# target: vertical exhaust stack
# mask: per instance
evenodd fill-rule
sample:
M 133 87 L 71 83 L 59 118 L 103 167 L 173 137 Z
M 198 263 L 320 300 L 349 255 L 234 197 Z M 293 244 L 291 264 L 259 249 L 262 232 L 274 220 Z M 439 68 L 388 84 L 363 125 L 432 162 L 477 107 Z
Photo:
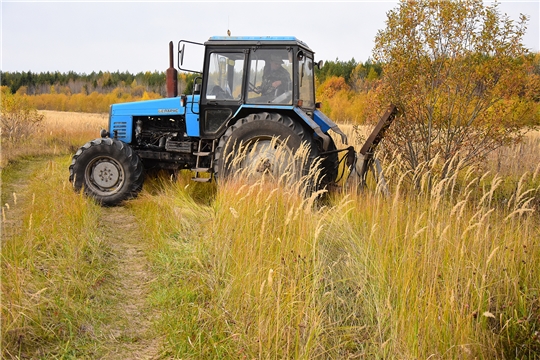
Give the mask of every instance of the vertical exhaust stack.
M 174 68 L 173 49 L 173 43 L 174 42 L 170 41 L 169 46 L 169 55 L 170 65 L 166 72 L 167 97 L 178 97 L 178 71 Z

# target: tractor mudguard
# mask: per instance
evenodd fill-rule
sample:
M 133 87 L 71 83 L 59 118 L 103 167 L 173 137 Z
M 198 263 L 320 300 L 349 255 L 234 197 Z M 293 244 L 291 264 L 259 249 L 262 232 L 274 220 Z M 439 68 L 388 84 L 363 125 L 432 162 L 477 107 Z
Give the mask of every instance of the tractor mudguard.
M 330 143 L 330 136 L 324 133 L 320 126 L 312 119 L 301 109 L 297 107 L 294 107 L 294 111 L 309 127 L 313 129 L 316 135 L 322 139 L 323 143 L 323 150 L 326 151 L 328 150 Z
M 314 115 L 314 121 L 321 126 L 322 130 L 326 132 L 330 129 L 336 133 L 340 135 L 343 144 L 347 145 L 348 141 L 347 137 L 335 123 L 327 116 L 319 110 L 315 110 Z
M 325 152 L 327 150 L 330 143 L 330 137 L 325 133 L 330 129 L 334 130 L 337 128 L 339 132 L 345 136 L 339 129 L 336 124 L 326 117 L 319 117 L 318 122 L 315 121 L 300 108 L 288 105 L 282 106 L 274 106 L 270 107 L 263 105 L 241 105 L 232 118 L 235 121 L 239 113 L 246 109 L 255 109 L 267 112 L 274 110 L 284 110 L 293 111 L 308 126 L 315 132 L 316 136 L 321 138 L 323 142 L 323 148 Z
M 317 135 L 323 139 L 323 147 L 326 152 L 331 138 L 327 134 L 328 130 L 331 130 L 340 135 L 343 144 L 347 145 L 348 141 L 347 137 L 335 123 L 323 113 L 316 109 L 312 120 L 304 111 L 299 108 L 294 108 L 295 112 L 314 130 Z

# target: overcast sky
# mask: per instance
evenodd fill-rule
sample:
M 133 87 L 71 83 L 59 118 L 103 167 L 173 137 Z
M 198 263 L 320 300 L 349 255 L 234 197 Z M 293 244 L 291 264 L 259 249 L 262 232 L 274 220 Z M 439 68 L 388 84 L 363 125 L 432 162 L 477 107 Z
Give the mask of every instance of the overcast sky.
M 397 1 L 311 2 L 172 2 L 127 2 L 65 1 L 61 2 L 1 0 L 1 71 L 23 71 L 42 72 L 51 71 L 89 73 L 93 71 L 128 71 L 132 73 L 143 71 L 165 71 L 168 66 L 168 44 L 171 40 L 177 46 L 179 39 L 203 42 L 213 35 L 226 35 L 229 28 L 233 36 L 295 36 L 305 42 L 316 54 L 316 60 L 347 60 L 353 59 L 364 63 L 371 55 L 377 30 L 385 28 L 386 13 L 397 6 Z M 524 44 L 534 51 L 539 51 L 539 36 L 540 0 L 527 1 L 501 0 L 500 10 L 517 21 L 520 13 L 529 14 L 530 20 Z

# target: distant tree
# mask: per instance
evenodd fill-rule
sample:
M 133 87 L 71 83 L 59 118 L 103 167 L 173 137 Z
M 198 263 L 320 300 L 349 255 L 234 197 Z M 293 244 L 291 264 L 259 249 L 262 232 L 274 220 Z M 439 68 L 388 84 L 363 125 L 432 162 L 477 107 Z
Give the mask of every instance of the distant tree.
M 189 73 L 185 72 L 179 74 L 179 93 L 184 94 L 192 94 L 193 90 L 193 87 L 195 78 L 199 76 L 199 74 L 193 73 Z
M 321 100 L 325 100 L 331 98 L 336 95 L 339 91 L 350 91 L 350 86 L 346 82 L 343 77 L 332 76 L 334 77 L 327 78 L 325 82 L 320 85 L 317 89 L 317 97 L 321 99 Z
M 530 110 L 520 105 L 520 101 L 514 101 L 523 89 L 527 76 L 527 51 L 521 41 L 526 30 L 527 17 L 523 14 L 516 23 L 498 11 L 497 3 L 487 7 L 482 0 L 445 1 L 441 0 L 421 0 L 413 1 L 401 0 L 397 8 L 387 13 L 386 28 L 378 32 L 375 40 L 374 59 L 383 64 L 383 84 L 379 88 L 379 100 L 383 104 L 393 103 L 399 107 L 401 114 L 392 126 L 388 139 L 389 149 L 399 151 L 411 169 L 415 169 L 438 156 L 442 161 L 429 170 L 439 169 L 443 178 L 447 175 L 449 161 L 456 155 L 465 164 L 475 163 L 495 148 L 520 138 L 522 117 Z
M 28 87 L 26 86 L 23 86 L 19 87 L 19 88 L 16 93 L 18 95 L 27 95 L 28 91 Z
M 352 74 L 356 67 L 357 67 L 358 63 L 353 58 L 348 61 L 340 61 L 338 58 L 334 61 L 328 61 L 324 63 L 321 69 L 316 68 L 315 72 L 318 80 L 321 83 L 327 79 L 333 77 L 339 77 L 344 78 L 345 82 L 349 83 Z

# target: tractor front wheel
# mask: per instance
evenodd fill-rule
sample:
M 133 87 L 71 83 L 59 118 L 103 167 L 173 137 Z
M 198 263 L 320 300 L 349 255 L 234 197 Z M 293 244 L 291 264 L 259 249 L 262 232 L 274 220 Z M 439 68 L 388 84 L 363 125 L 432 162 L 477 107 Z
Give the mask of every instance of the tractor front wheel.
M 142 188 L 144 178 L 142 162 L 136 153 L 130 147 L 121 141 L 109 138 L 99 138 L 88 143 L 81 147 L 73 157 L 72 162 L 69 168 L 71 181 L 75 190 L 79 191 L 83 190 L 86 195 L 93 198 L 103 206 L 114 206 L 119 204 L 123 201 L 136 196 Z

